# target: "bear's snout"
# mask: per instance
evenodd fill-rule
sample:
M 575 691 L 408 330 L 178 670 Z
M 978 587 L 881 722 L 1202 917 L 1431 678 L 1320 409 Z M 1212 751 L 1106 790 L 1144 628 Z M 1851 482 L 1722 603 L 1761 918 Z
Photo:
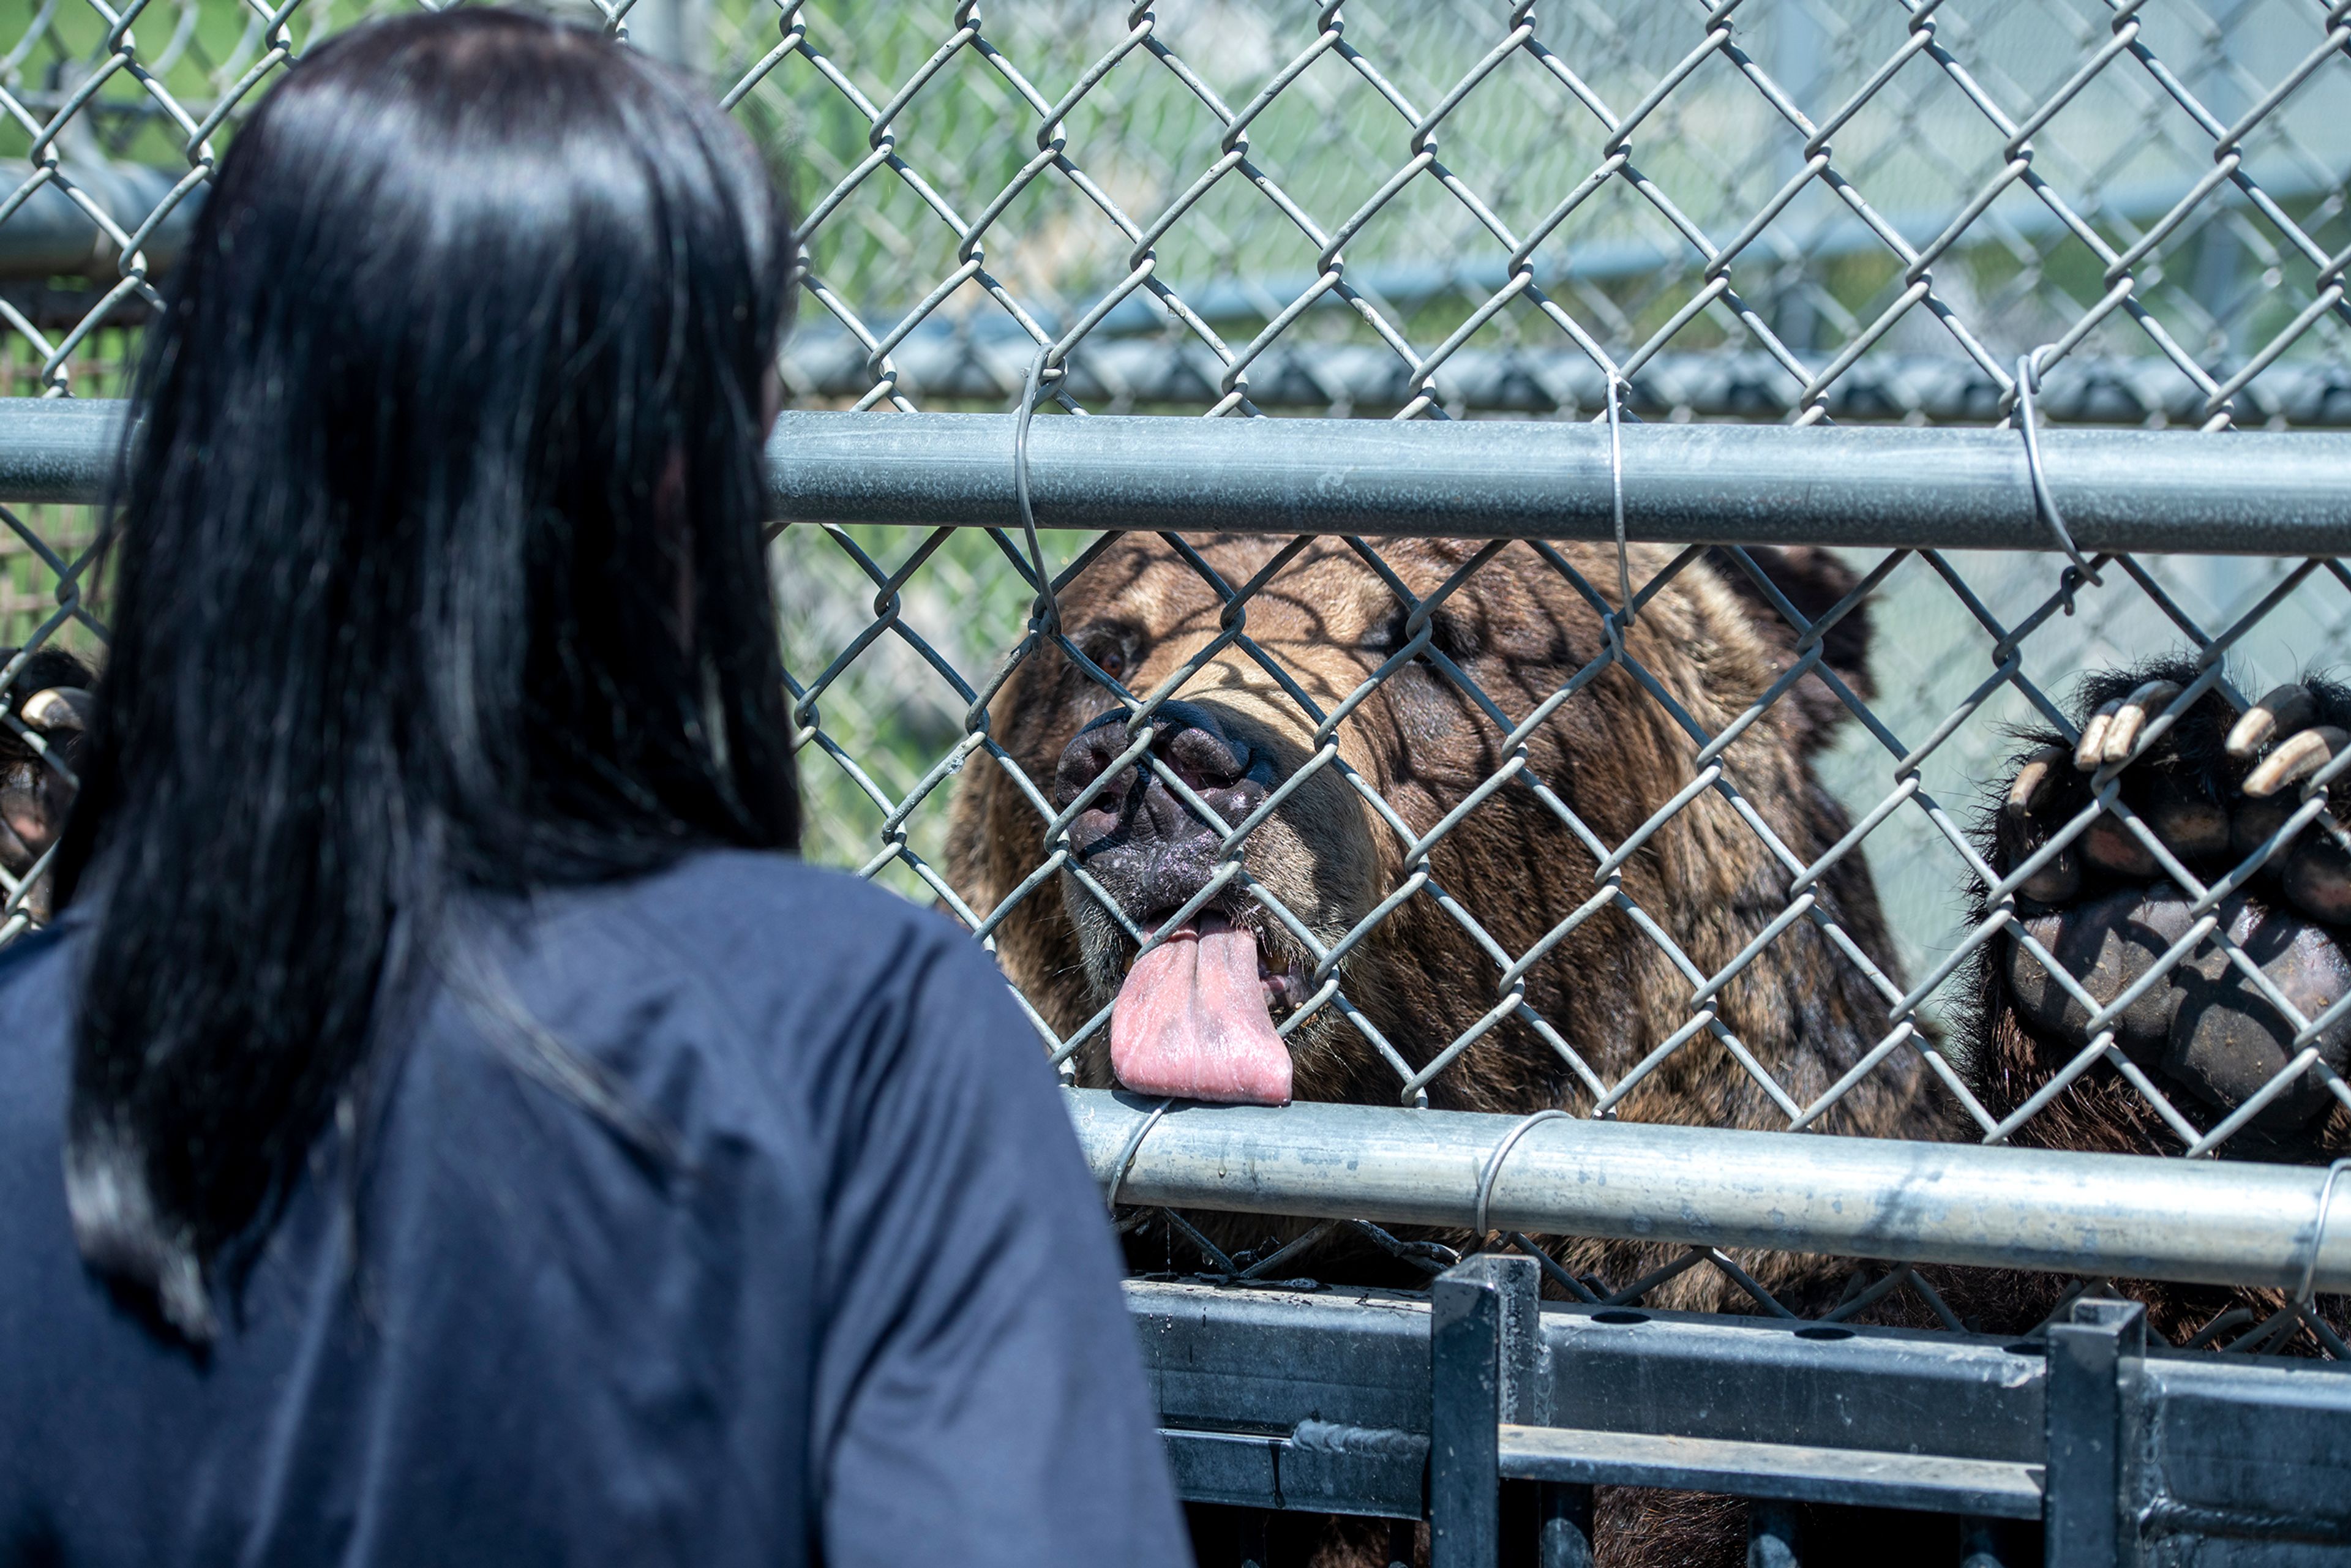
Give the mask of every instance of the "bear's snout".
M 1151 769 L 1130 762 L 1122 777 L 1103 786 L 1070 826 L 1071 846 L 1088 870 L 1116 895 L 1130 918 L 1141 920 L 1174 910 L 1206 883 L 1224 835 Z M 1227 824 L 1233 827 L 1263 803 L 1271 784 L 1271 759 L 1198 705 L 1170 701 L 1154 713 L 1158 734 L 1152 749 L 1182 783 Z M 1133 747 L 1123 715 L 1113 712 L 1089 724 L 1065 747 L 1057 765 L 1054 790 L 1055 804 L 1064 810 Z

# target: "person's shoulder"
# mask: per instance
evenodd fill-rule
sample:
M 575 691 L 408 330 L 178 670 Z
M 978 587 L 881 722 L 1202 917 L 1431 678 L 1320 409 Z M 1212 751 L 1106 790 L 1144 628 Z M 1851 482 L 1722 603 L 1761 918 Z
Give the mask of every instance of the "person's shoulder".
M 693 932 L 721 942 L 743 937 L 770 942 L 789 933 L 796 946 L 837 944 L 870 946 L 877 941 L 949 941 L 963 935 L 953 922 L 877 884 L 845 872 L 810 865 L 795 857 L 778 853 L 732 850 L 697 852 L 640 884 L 631 900 L 634 914 L 674 933 Z
M 852 874 L 810 865 L 791 856 L 741 851 L 698 852 L 601 902 L 596 918 L 624 939 L 658 944 L 665 962 L 699 976 L 723 994 L 769 1000 L 822 996 L 841 1006 L 855 997 L 888 996 L 944 964 L 950 969 L 992 967 L 980 948 L 956 921 Z
M 1029 1041 L 991 956 L 956 920 L 852 874 L 808 865 L 791 857 L 741 851 L 696 853 L 602 904 L 591 946 L 637 977 L 632 983 L 701 995 L 727 1020 L 765 1071 L 789 1061 L 793 1071 L 863 1080 L 868 1069 L 912 1070 L 959 1079 L 998 1059 L 1008 1045 Z

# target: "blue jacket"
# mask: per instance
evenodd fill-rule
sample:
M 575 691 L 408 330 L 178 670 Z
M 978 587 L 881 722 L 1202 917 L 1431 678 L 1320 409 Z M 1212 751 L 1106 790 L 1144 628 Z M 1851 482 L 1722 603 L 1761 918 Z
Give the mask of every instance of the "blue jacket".
M 709 852 L 646 879 L 481 908 L 470 921 L 506 1000 L 573 1051 L 597 1059 L 684 1140 L 683 1164 L 655 1170 L 577 1105 L 515 1069 L 496 1040 L 497 1008 L 440 988 L 419 1001 L 356 1159 L 329 1131 L 204 1357 L 152 1333 L 78 1260 L 63 1200 L 61 1153 L 79 939 L 72 918 L 0 954 L 0 1561 L 81 1563 L 684 1564 L 1182 1564 L 1189 1556 L 1116 1281 L 1115 1248 L 1034 1036 L 982 951 L 946 922 L 858 881 L 771 856 Z

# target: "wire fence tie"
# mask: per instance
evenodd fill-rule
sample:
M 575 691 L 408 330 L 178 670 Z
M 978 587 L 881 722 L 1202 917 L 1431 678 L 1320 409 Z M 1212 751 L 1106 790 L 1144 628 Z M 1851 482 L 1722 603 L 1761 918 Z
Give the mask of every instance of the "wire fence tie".
M 1030 477 L 1029 433 L 1036 408 L 1040 398 L 1052 344 L 1040 342 L 1026 371 L 1023 392 L 1014 431 L 1013 455 L 1015 495 L 1037 591 L 1031 615 L 1040 632 L 1050 637 L 1060 632 L 1059 605 L 1044 561 L 1033 509 Z M 1059 381 L 1066 371 L 1055 366 L 1052 376 Z
M 1521 1120 L 1508 1133 L 1487 1160 L 1479 1180 L 1474 1222 L 1475 1233 L 1481 1239 L 1489 1233 L 1488 1214 L 1491 1195 L 1504 1160 L 1522 1136 L 1537 1124 L 1551 1120 L 1571 1119 L 1568 1112 L 1556 1108 L 1550 1108 L 1531 1113 Z
M 2018 395 L 2013 415 L 2023 440 L 2031 489 L 2037 513 L 2049 528 L 2057 546 L 2072 563 L 2060 584 L 2065 615 L 2075 613 L 2074 592 L 2085 580 L 2093 586 L 2104 586 L 2103 581 L 2075 544 L 2057 506 L 2045 475 L 2036 425 L 2038 382 L 2038 350 L 2019 357 L 2016 377 Z
M 1123 1148 L 1107 1190 L 1106 1206 L 1114 1213 L 1121 1186 L 1144 1139 L 1176 1102 L 1174 1096 L 1160 1101 L 1131 1135 Z
M 1606 630 L 1611 647 L 1621 656 L 1625 653 L 1623 637 L 1636 613 L 1630 582 L 1620 414 L 1620 390 L 1625 383 L 1613 365 L 1606 366 L 1605 413 L 1609 434 L 1613 524 L 1620 591 L 1619 610 L 1607 622 Z
M 2325 1180 L 2322 1186 L 2314 1226 L 2300 1283 L 2293 1299 L 2297 1308 L 2308 1308 L 2314 1297 L 2316 1272 L 2330 1211 L 2338 1180 L 2347 1172 L 2351 1172 L 2351 1156 L 2335 1160 L 2328 1168 Z

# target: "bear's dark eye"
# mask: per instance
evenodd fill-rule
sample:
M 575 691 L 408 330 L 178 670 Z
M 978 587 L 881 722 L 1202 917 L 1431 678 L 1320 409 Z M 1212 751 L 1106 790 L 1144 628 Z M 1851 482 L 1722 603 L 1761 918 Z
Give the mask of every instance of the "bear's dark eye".
M 1079 650 L 1110 679 L 1123 682 L 1129 673 L 1138 666 L 1135 632 L 1132 628 L 1121 626 L 1097 627 L 1078 633 L 1072 640 Z

